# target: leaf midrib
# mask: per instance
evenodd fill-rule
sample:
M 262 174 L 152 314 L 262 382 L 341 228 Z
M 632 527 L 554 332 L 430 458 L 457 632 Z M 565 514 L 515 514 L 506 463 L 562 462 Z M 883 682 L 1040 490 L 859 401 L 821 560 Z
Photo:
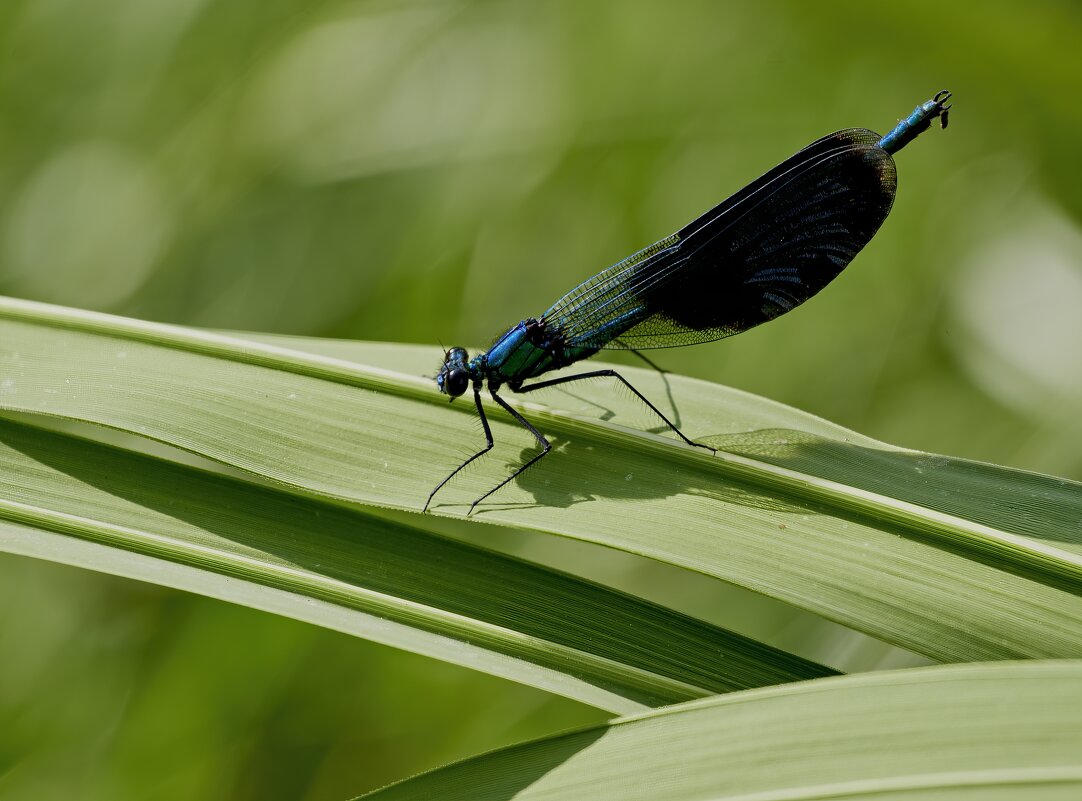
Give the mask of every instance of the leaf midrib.
M 608 441 L 637 444 L 641 450 L 666 459 L 711 470 L 753 486 L 775 490 L 835 510 L 872 516 L 924 535 L 940 538 L 953 544 L 978 542 L 987 546 L 981 551 L 994 557 L 1007 558 L 1077 594 L 1082 583 L 1082 556 L 1026 537 L 912 503 L 751 458 L 721 451 L 711 456 L 666 437 L 524 401 L 511 395 L 507 399 L 512 405 L 552 422 L 558 431 L 587 431 Z M 38 325 L 45 324 L 187 351 L 238 363 L 258 366 L 435 403 L 428 381 L 416 376 L 237 337 L 16 299 L 0 298 L 0 315 Z M 311 496 L 304 488 L 272 478 L 275 483 L 297 494 Z M 510 420 L 510 416 L 498 408 L 492 412 Z M 339 495 L 338 500 L 355 504 L 355 500 Z

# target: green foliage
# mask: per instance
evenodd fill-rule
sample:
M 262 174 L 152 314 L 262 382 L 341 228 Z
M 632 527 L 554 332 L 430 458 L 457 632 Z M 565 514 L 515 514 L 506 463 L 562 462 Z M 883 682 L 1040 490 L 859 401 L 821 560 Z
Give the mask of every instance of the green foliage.
M 3 547 L 43 558 L 0 557 L 0 799 L 340 799 L 496 747 L 603 720 L 603 713 L 555 693 L 621 708 L 799 677 L 819 665 L 848 672 L 956 660 L 1077 656 L 1081 373 L 1082 259 L 1081 16 L 1075 3 L 912 3 L 494 2 L 7 0 L 0 12 L 0 294 L 70 307 L 60 311 L 5 302 L 1 354 Z M 713 461 L 641 432 L 655 425 L 628 397 L 603 385 L 533 397 L 520 408 L 555 437 L 556 453 L 463 523 L 465 506 L 530 451 L 531 439 L 496 415 L 498 449 L 446 490 L 432 516 L 415 515 L 430 487 L 481 439 L 469 409 L 434 395 L 438 349 L 374 345 L 373 340 L 478 345 L 607 265 L 667 234 L 822 133 L 855 124 L 882 131 L 940 87 L 957 96 L 949 130 L 931 132 L 900 155 L 898 203 L 881 231 L 843 276 L 806 307 L 730 342 L 658 354 L 668 379 L 621 366 L 692 433 L 723 449 Z M 132 318 L 280 335 L 239 340 L 136 323 Z M 437 553 L 472 578 L 448 588 Z M 95 328 L 76 308 L 122 314 Z M 540 583 L 491 581 L 495 567 Z M 620 617 L 619 637 L 587 636 Z M 234 599 L 276 615 L 195 595 Z M 362 632 L 390 649 L 331 629 Z
M 285 615 L 528 684 L 616 712 L 831 674 L 829 668 L 596 584 L 420 530 L 431 518 L 387 519 L 379 507 L 416 511 L 428 488 L 476 438 L 472 427 L 425 384 L 426 348 L 266 337 L 246 339 L 13 300 L 0 300 L 1 407 L 17 420 L 0 423 L 0 462 L 8 482 L 0 506 L 0 544 L 5 550 L 181 588 Z M 480 509 L 476 519 L 594 543 L 736 583 L 940 661 L 1082 657 L 1082 542 L 1070 523 L 1082 514 L 1082 486 L 1040 475 L 891 448 L 778 404 L 704 382 L 635 370 L 636 382 L 676 396 L 689 433 L 722 448 L 713 456 L 659 435 L 628 428 L 629 398 L 607 401 L 598 388 L 553 391 L 522 406 L 560 443 L 554 454 Z M 687 731 L 620 779 L 635 785 L 705 735 L 732 742 L 731 734 Z M 568 797 L 593 797 L 609 769 L 587 768 Z M 452 486 L 476 496 L 493 471 L 481 470 Z M 425 797 L 445 781 L 439 773 L 402 789 Z M 504 415 L 492 421 L 499 442 L 523 436 Z M 503 776 L 499 757 L 485 758 L 470 770 Z M 714 783 L 711 770 L 685 771 L 691 787 Z M 169 447 L 168 458 L 143 455 L 148 440 Z M 464 515 L 467 503 L 436 505 L 441 514 Z M 41 429 L 47 419 L 98 427 Z M 966 770 L 965 750 L 942 764 Z M 540 741 L 541 764 L 552 761 L 552 748 Z M 1016 716 L 1005 712 L 996 727 L 1017 725 Z
M 1073 661 L 936 668 L 862 675 L 748 692 L 679 706 L 490 753 L 364 797 L 384 801 L 440 798 L 449 801 L 616 798 L 632 801 L 678 801 L 707 798 L 756 799 L 905 799 L 925 801 L 956 799 L 1071 799 L 1082 790 L 1082 770 L 1078 758 L 1080 739 L 1075 712 L 1082 697 L 1082 663 Z

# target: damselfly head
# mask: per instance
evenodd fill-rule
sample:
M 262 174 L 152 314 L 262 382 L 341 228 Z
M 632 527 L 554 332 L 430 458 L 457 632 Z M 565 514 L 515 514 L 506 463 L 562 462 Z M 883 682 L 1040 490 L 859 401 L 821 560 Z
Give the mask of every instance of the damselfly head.
M 450 348 L 445 354 L 444 362 L 436 378 L 437 386 L 442 393 L 449 395 L 452 400 L 464 394 L 470 385 L 471 374 L 468 364 L 468 354 L 465 349 L 458 347 Z

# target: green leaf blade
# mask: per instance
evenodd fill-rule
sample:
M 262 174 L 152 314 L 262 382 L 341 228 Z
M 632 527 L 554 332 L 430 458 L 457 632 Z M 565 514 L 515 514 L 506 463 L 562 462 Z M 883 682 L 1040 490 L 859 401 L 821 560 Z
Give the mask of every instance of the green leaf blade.
M 320 500 L 307 498 L 23 424 L 0 420 L 0 468 L 6 480 L 0 503 L 0 527 L 5 527 L 5 549 L 151 580 L 265 608 L 531 684 L 618 712 L 747 687 L 831 674 L 828 669 L 723 630 L 571 576 Z M 107 548 L 90 549 L 75 540 Z
M 643 422 L 628 400 L 600 385 L 567 392 L 545 391 L 517 405 L 557 443 L 553 453 L 478 511 L 474 518 L 592 542 L 665 562 L 753 589 L 942 662 L 1082 656 L 1082 560 L 1075 549 L 1082 502 L 1079 485 L 1001 468 L 975 469 L 968 463 L 893 449 L 786 407 L 716 385 L 626 369 L 647 395 L 664 398 L 671 391 L 691 436 L 721 438 L 729 450 L 715 457 L 632 427 Z M 364 505 L 417 510 L 435 483 L 479 446 L 472 408 L 447 404 L 426 378 L 436 361 L 432 349 L 308 342 L 308 353 L 271 344 L 8 300 L 0 302 L 0 367 L 12 382 L 0 392 L 0 409 L 68 417 L 137 433 L 279 483 L 297 494 Z M 459 514 L 534 448 L 531 438 L 498 410 L 491 417 L 498 448 L 440 494 L 434 511 Z M 940 463 L 934 484 L 919 472 L 922 459 Z M 892 476 L 887 484 L 862 477 L 871 468 Z M 598 420 L 600 407 L 613 413 L 611 421 Z M 796 444 L 776 441 L 781 428 Z M 366 364 L 340 359 L 351 354 Z
M 719 801 L 808 801 L 826 799 L 902 799 L 933 801 L 985 798 L 1070 799 L 1082 792 L 1082 732 L 1076 712 L 1082 702 L 1082 663 L 1075 661 L 937 667 L 835 678 L 745 692 L 681 705 L 489 753 L 413 778 L 363 797 L 373 801 L 539 799 L 554 801 L 618 798 L 624 801 L 677 801 L 710 798 Z

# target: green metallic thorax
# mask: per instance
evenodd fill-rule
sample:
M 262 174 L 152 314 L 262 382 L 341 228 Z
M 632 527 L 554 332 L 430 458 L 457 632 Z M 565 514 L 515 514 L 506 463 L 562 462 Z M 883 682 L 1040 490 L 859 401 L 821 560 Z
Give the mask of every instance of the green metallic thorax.
M 506 383 L 514 389 L 523 381 L 566 366 L 596 353 L 596 348 L 566 346 L 559 334 L 551 333 L 543 322 L 531 318 L 521 322 L 501 336 L 486 354 L 476 357 L 470 364 L 471 372 L 478 377 L 487 379 L 491 389 Z

